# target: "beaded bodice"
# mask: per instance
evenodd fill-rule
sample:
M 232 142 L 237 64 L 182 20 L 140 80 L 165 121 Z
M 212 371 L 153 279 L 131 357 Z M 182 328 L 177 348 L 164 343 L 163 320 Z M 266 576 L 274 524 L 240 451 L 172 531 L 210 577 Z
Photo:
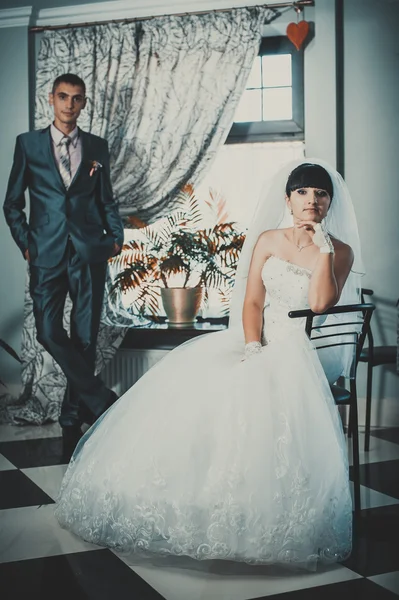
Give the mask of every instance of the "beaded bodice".
M 294 330 L 304 326 L 302 319 L 290 319 L 287 313 L 291 310 L 308 308 L 308 291 L 311 271 L 303 267 L 298 266 L 273 256 L 271 256 L 265 263 L 262 270 L 262 279 L 266 289 L 266 302 L 264 310 L 264 338 L 268 342 L 284 337 Z

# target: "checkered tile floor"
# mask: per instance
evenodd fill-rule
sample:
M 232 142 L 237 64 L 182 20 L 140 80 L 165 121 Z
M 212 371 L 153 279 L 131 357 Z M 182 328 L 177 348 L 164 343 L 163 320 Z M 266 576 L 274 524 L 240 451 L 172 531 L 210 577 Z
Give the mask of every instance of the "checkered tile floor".
M 380 429 L 373 432 L 370 453 L 361 455 L 362 499 L 362 515 L 355 533 L 353 554 L 345 563 L 316 573 L 296 574 L 278 570 L 227 563 L 172 562 L 162 565 L 143 563 L 131 568 L 110 551 L 87 544 L 59 527 L 53 515 L 53 505 L 66 465 L 61 462 L 61 439 L 58 425 L 39 427 L 16 427 L 5 425 L 0 427 L 0 578 L 2 599 L 73 600 L 246 600 L 263 598 L 285 600 L 399 600 L 399 429 Z

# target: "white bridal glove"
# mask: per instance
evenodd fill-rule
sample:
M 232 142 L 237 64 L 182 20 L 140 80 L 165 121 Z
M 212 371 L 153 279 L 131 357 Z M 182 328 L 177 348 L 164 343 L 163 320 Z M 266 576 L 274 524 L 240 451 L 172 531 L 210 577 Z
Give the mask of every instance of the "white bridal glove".
M 321 223 L 317 223 L 314 227 L 315 233 L 313 237 L 313 243 L 320 248 L 320 253 L 334 254 L 334 248 L 330 237 L 328 233 L 325 225 L 323 221 Z
M 244 354 L 242 361 L 244 361 L 250 358 L 256 354 L 257 354 L 261 353 L 262 349 L 262 345 L 261 343 L 257 341 L 252 341 L 254 342 L 250 342 L 245 345 Z

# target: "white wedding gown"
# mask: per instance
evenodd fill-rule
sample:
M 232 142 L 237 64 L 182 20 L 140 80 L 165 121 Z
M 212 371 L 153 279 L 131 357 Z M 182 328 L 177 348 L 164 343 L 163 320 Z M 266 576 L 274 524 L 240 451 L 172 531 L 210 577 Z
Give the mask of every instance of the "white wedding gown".
M 343 560 L 350 553 L 352 533 L 352 507 L 348 478 L 346 447 L 338 413 L 316 350 L 305 335 L 303 322 L 287 317 L 288 310 L 306 307 L 310 272 L 272 256 L 264 265 L 262 275 L 267 291 L 268 304 L 264 312 L 264 335 L 267 343 L 260 354 L 242 362 L 243 343 L 229 331 L 204 335 L 175 349 L 140 379 L 81 439 L 64 477 L 55 513 L 61 525 L 90 542 L 109 547 L 130 557 L 183 555 L 196 559 L 224 559 L 259 564 L 279 564 L 314 569 L 319 563 Z

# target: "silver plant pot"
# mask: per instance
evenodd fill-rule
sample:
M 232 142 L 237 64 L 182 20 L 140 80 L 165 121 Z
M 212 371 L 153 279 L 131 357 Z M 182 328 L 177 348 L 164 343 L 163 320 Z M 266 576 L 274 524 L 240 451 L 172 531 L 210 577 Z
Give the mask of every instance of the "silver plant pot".
M 199 310 L 202 302 L 203 290 L 201 287 L 195 287 L 193 288 L 161 288 L 161 295 L 164 308 L 168 319 L 169 327 L 174 328 L 183 328 L 192 325 Z

